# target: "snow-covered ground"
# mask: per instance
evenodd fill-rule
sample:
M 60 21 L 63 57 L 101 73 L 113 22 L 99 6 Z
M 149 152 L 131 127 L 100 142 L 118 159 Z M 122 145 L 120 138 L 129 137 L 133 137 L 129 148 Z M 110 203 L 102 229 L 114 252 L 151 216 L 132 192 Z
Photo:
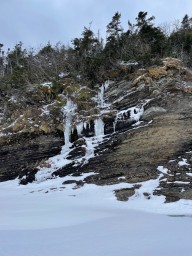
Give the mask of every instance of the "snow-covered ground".
M 191 242 L 192 228 L 192 202 L 184 200 L 176 203 L 163 204 L 164 197 L 152 197 L 149 201 L 142 196 L 142 189 L 135 194 L 128 202 L 120 202 L 115 199 L 113 190 L 122 187 L 124 184 L 108 186 L 85 185 L 79 189 L 74 189 L 74 184 L 62 185 L 63 180 L 76 179 L 73 177 L 61 178 L 63 179 L 48 180 L 42 183 L 34 183 L 26 186 L 18 185 L 18 181 L 11 181 L 0 183 L 0 200 L 1 204 L 0 221 L 0 256 L 58 256 L 62 255 L 69 256 L 114 256 L 118 255 L 125 256 L 152 256 L 179 256 L 183 255 L 187 256 L 191 256 L 192 246 Z M 150 189 L 157 185 L 158 180 L 154 180 L 143 183 L 143 190 L 150 192 Z M 76 180 L 84 178 L 80 177 Z

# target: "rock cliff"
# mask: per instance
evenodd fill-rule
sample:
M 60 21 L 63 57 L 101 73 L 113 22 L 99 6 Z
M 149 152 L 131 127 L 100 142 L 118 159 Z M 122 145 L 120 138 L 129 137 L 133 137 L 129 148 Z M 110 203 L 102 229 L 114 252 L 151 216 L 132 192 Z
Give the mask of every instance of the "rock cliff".
M 151 180 L 157 181 L 157 184 L 152 191 L 143 190 L 143 195 L 148 199 L 153 195 L 164 195 L 166 203 L 183 199 L 192 199 L 192 142 L 191 138 L 192 130 L 192 71 L 184 67 L 180 60 L 167 58 L 163 60 L 161 67 L 153 67 L 138 70 L 119 81 L 108 81 L 96 90 L 92 90 L 85 86 L 72 84 L 66 81 L 63 92 L 53 99 L 39 87 L 34 87 L 22 94 L 17 92 L 2 97 L 0 102 L 2 110 L 0 132 L 0 180 L 3 181 L 19 177 L 18 182 L 25 185 L 29 182 L 40 182 L 44 180 L 68 175 L 79 176 L 83 173 L 94 172 L 76 185 L 81 187 L 85 183 L 91 183 L 99 185 L 107 185 L 120 183 L 125 184 L 130 184 L 130 188 L 124 188 L 114 191 L 118 200 L 127 200 L 141 189 L 144 182 Z

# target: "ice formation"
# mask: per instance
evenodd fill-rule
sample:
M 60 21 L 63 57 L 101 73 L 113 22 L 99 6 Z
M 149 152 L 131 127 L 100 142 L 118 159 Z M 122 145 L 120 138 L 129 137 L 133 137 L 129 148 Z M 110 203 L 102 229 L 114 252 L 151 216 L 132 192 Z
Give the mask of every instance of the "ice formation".
M 114 132 L 116 131 L 116 125 L 118 121 L 127 120 L 134 121 L 138 122 L 141 116 L 143 115 L 144 109 L 143 105 L 140 107 L 132 107 L 125 110 L 123 110 L 117 113 L 115 120 L 113 124 Z
M 81 122 L 76 125 L 76 126 L 78 137 L 82 134 L 84 127 L 85 127 L 84 122 Z
M 68 148 L 71 142 L 70 139 L 71 139 L 72 123 L 73 117 L 75 112 L 76 106 L 69 96 L 67 99 L 67 103 L 65 107 L 63 108 L 64 120 L 65 118 L 64 127 L 64 134 L 65 148 Z
M 98 107 L 100 107 L 102 109 L 107 107 L 109 106 L 105 103 L 104 98 L 104 94 L 105 90 L 107 90 L 109 86 L 109 81 L 106 81 L 105 83 L 101 85 L 100 90 L 98 93 Z
M 101 118 L 97 118 L 96 120 L 95 118 L 94 125 L 95 135 L 96 137 L 101 136 L 105 135 L 104 134 L 104 123 L 102 119 Z
M 63 146 L 60 154 L 50 158 L 47 162 L 50 166 L 46 167 L 39 168 L 38 172 L 35 176 L 36 182 L 39 183 L 49 179 L 53 178 L 53 172 L 69 164 L 73 164 L 74 168 L 76 166 L 83 165 L 89 161 L 89 159 L 95 157 L 95 150 L 98 145 L 103 141 L 104 131 L 104 123 L 102 119 L 102 109 L 105 109 L 106 106 L 104 100 L 104 90 L 108 88 L 108 84 L 106 81 L 101 87 L 97 97 L 97 102 L 98 108 L 100 112 L 94 119 L 94 135 L 91 137 L 87 137 L 83 135 L 84 130 L 91 129 L 91 124 L 89 120 L 85 120 L 85 117 L 81 117 L 76 114 L 77 105 L 73 101 L 70 97 L 67 97 L 67 102 L 65 106 L 64 106 L 62 110 L 64 118 L 64 137 L 65 145 Z M 68 157 L 73 149 L 71 141 L 71 135 L 76 129 L 78 137 L 84 136 L 85 145 L 84 146 L 86 151 L 84 157 L 80 156 L 72 160 L 69 160 Z M 82 120 L 80 121 L 80 117 Z

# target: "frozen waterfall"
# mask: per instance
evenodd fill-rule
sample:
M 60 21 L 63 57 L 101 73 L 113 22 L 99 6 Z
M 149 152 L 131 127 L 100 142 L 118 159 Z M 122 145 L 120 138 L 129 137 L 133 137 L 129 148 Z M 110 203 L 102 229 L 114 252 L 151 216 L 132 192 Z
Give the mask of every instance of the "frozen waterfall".
M 97 95 L 97 104 L 99 111 L 100 112 L 98 116 L 94 118 L 94 133 L 95 137 L 104 135 L 104 123 L 101 116 L 109 108 L 109 104 L 106 104 L 104 98 L 104 94 L 109 85 L 109 81 L 106 81 L 106 82 L 102 84 Z M 76 104 L 74 103 L 70 97 L 67 97 L 67 102 L 64 108 L 63 107 L 64 123 L 64 138 L 65 142 L 64 149 L 68 149 L 70 147 L 71 143 L 71 132 L 73 131 L 72 127 L 73 117 L 75 116 L 75 112 L 77 108 Z M 77 131 L 78 137 L 82 135 L 83 130 L 86 129 L 88 123 L 90 127 L 90 122 L 85 121 L 87 120 L 81 121 L 76 120 L 76 124 L 75 124 Z
M 106 91 L 109 86 L 109 81 L 106 81 L 105 83 L 101 85 L 100 90 L 98 93 L 98 107 L 100 107 L 102 109 L 107 107 L 109 106 L 105 103 L 104 99 L 104 95 L 105 89 Z
M 104 94 L 106 89 L 107 90 L 109 86 L 109 81 L 107 81 L 101 85 L 100 90 L 98 93 L 98 98 L 97 96 L 98 100 L 98 106 L 100 110 L 100 115 L 102 115 L 102 112 L 103 114 L 105 110 L 109 108 L 109 104 L 106 104 L 104 98 Z M 104 134 L 104 123 L 100 116 L 99 118 L 94 119 L 94 126 L 95 134 L 96 138 L 98 136 L 103 136 Z
M 70 145 L 71 134 L 72 126 L 72 121 L 76 107 L 76 106 L 69 96 L 67 99 L 67 103 L 65 107 L 63 108 L 64 120 L 65 118 L 64 127 L 64 136 L 65 144 L 65 148 L 68 148 Z

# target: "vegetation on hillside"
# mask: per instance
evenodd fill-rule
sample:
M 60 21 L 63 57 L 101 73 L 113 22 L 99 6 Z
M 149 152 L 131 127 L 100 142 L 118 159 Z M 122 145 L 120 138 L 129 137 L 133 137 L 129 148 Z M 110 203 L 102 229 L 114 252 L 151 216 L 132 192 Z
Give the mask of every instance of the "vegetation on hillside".
M 192 18 L 186 14 L 183 18 L 179 25 L 173 27 L 171 31 L 167 32 L 169 30 L 155 25 L 155 16 L 149 17 L 147 12 L 140 11 L 133 24 L 129 20 L 127 28 L 123 29 L 121 25 L 121 14 L 117 11 L 106 28 L 106 42 L 100 37 L 99 33 L 95 34 L 90 27 L 84 27 L 81 37 L 72 39 L 72 46 L 66 46 L 60 43 L 54 46 L 49 42 L 37 52 L 32 49 L 28 50 L 23 48 L 22 42 L 16 44 L 14 48 L 5 52 L 3 42 L 0 45 L 0 93 L 2 94 L 10 89 L 19 89 L 34 84 L 39 85 L 45 82 L 52 82 L 52 91 L 51 98 L 63 91 L 64 84 L 65 79 L 71 79 L 76 83 L 82 82 L 91 88 L 95 85 L 111 78 L 118 78 L 127 77 L 137 67 L 144 67 L 159 64 L 162 58 L 167 56 L 181 59 L 187 66 L 192 66 Z

